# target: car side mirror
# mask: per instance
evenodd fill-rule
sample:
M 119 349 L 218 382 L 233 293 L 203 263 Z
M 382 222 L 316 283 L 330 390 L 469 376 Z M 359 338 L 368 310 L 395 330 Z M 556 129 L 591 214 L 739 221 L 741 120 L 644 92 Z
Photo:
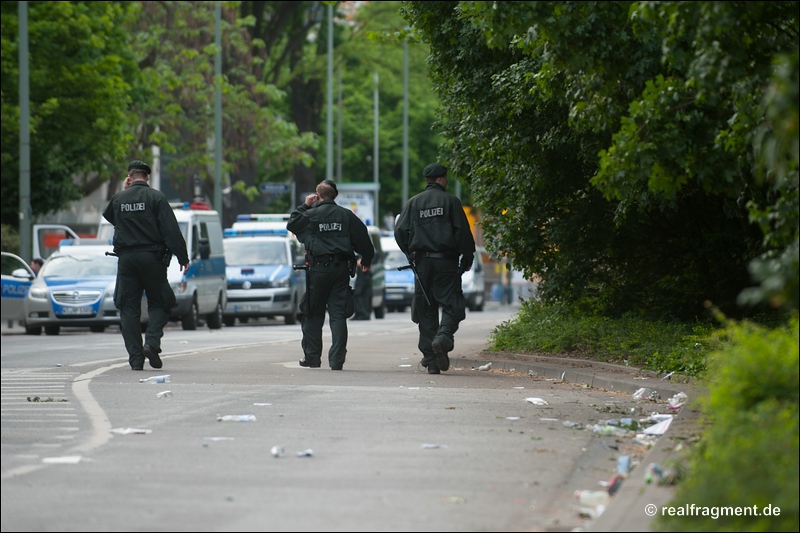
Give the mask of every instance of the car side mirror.
M 35 276 L 32 276 L 27 270 L 23 268 L 19 268 L 12 271 L 11 275 L 15 278 L 23 279 L 28 280 L 33 280 Z

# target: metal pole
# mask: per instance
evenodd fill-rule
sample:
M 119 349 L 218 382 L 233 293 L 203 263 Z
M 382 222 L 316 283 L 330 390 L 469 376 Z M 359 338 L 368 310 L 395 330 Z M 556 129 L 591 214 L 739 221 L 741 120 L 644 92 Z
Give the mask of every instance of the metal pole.
M 333 7 L 330 3 L 327 5 L 328 17 L 328 50 L 327 73 L 328 80 L 327 101 L 327 122 L 326 135 L 327 141 L 326 164 L 326 178 L 333 180 Z
M 221 65 L 221 4 L 217 0 L 215 7 L 215 43 L 216 47 L 215 54 L 215 158 L 214 184 L 215 182 L 214 206 L 218 213 L 221 223 L 223 219 L 222 214 L 223 210 L 222 197 L 222 101 L 221 86 L 222 82 Z
M 402 174 L 402 206 L 408 201 L 409 195 L 409 190 L 408 133 L 408 114 L 409 110 L 408 97 L 408 93 L 409 77 L 408 73 L 409 59 L 409 47 L 408 40 L 404 40 L 403 93 L 403 137 Z
M 378 88 L 379 76 L 377 70 L 374 75 L 374 152 L 373 156 L 374 170 L 373 182 L 377 184 L 379 183 L 379 93 Z M 379 209 L 378 196 L 379 192 L 376 187 L 374 200 L 375 206 L 375 210 L 374 215 L 375 219 L 370 222 L 374 225 L 379 225 Z
M 342 174 L 342 127 L 343 117 L 342 94 L 342 71 L 340 67 L 338 74 L 338 114 L 337 137 L 337 165 L 336 180 L 340 181 L 343 179 Z
M 32 214 L 30 202 L 31 187 L 30 180 L 30 119 L 29 96 L 28 12 L 28 1 L 20 1 L 18 5 L 19 33 L 19 80 L 20 142 L 19 185 L 20 257 L 29 263 L 31 259 L 31 222 Z

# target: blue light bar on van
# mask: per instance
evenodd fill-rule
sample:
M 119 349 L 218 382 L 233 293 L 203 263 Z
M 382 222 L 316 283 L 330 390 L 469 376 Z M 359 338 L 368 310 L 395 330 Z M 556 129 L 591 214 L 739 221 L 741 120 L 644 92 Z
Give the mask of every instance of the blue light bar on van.
M 82 245 L 87 246 L 94 245 L 92 246 L 103 245 L 113 245 L 113 239 L 104 239 L 92 238 L 74 239 L 70 238 L 68 239 L 63 239 L 59 242 L 59 246 L 78 246 Z
M 239 229 L 229 228 L 224 230 L 223 234 L 224 238 L 232 237 L 255 236 L 287 236 L 289 231 L 284 228 L 247 229 Z
M 237 221 L 271 222 L 288 222 L 290 215 L 288 214 L 239 214 L 236 218 Z

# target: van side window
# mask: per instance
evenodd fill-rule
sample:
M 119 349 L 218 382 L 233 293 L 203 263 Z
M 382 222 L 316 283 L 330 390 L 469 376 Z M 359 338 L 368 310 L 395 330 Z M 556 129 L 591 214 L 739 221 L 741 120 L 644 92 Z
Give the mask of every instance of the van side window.
M 191 246 L 192 253 L 192 260 L 196 259 L 199 255 L 199 227 L 195 225 L 192 229 L 192 248 Z

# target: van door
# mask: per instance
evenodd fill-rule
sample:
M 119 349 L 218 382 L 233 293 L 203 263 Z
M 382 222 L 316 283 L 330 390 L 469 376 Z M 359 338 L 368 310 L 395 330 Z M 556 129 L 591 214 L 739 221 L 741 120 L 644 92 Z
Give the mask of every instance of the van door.
M 212 330 L 217 328 L 217 322 L 221 322 L 222 313 L 227 301 L 227 291 L 225 271 L 224 249 L 221 225 L 216 214 L 209 216 L 199 215 L 194 221 L 191 239 L 191 255 L 192 262 L 197 264 L 196 278 L 199 315 L 206 315 Z
M 68 226 L 57 224 L 35 224 L 32 229 L 33 237 L 33 258 L 39 257 L 46 260 L 53 252 L 57 251 L 61 240 L 66 239 L 80 239 L 80 236 Z

